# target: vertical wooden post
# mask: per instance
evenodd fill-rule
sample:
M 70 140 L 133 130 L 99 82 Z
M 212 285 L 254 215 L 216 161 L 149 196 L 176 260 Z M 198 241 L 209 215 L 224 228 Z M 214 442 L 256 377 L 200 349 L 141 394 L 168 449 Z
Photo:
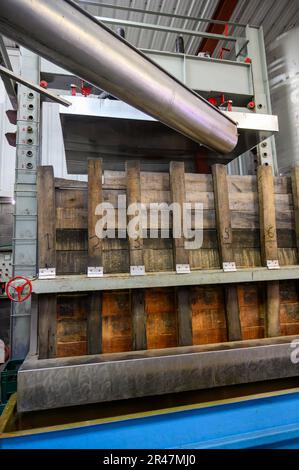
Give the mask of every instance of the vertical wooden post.
M 296 237 L 297 243 L 298 255 L 299 257 L 299 167 L 297 167 L 293 169 L 292 174 L 292 187 L 293 201 L 294 209 L 295 223 Z
M 176 304 L 178 324 L 178 332 L 179 346 L 193 345 L 192 330 L 192 312 L 190 302 L 190 288 L 186 287 L 180 287 L 176 289 Z M 181 219 L 180 221 L 181 229 L 183 228 L 183 206 L 185 202 L 185 174 L 184 163 L 180 162 L 170 162 L 170 184 L 171 198 L 173 203 L 178 203 L 180 207 L 180 213 Z M 173 238 L 173 243 L 174 263 L 177 269 L 177 265 L 189 265 L 189 253 L 185 248 L 185 239 L 182 229 L 180 238 Z
M 38 350 L 39 359 L 43 359 L 52 358 L 56 356 L 56 352 L 57 320 L 57 299 L 56 294 L 42 294 L 38 296 L 38 329 L 39 333 Z
M 88 162 L 88 267 L 103 267 L 102 252 L 102 240 L 96 236 L 95 228 L 98 219 L 95 213 L 97 205 L 103 202 L 102 187 L 102 160 L 98 159 L 90 159 Z M 94 292 L 90 294 L 89 311 L 87 317 L 87 348 L 88 354 L 96 354 L 102 352 L 102 296 L 101 292 Z
M 170 162 L 170 183 L 171 199 L 173 203 L 179 203 L 181 210 L 181 219 L 180 224 L 183 228 L 183 205 L 185 202 L 185 176 L 184 163 L 180 162 Z M 182 230 L 181 233 L 181 238 L 173 238 L 173 243 L 174 257 L 175 265 L 189 265 L 189 254 L 185 247 L 185 239 Z
M 233 243 L 231 217 L 229 202 L 229 198 L 226 167 L 223 165 L 217 164 L 212 167 L 216 216 L 217 232 L 218 236 L 219 252 L 221 264 L 225 263 L 234 262 Z M 238 300 L 237 286 L 233 285 L 227 285 L 225 288 L 225 298 L 226 314 L 228 338 L 229 341 L 236 341 L 242 339 L 239 305 Z
M 98 219 L 97 215 L 95 214 L 96 208 L 99 204 L 103 202 L 102 187 L 102 160 L 98 159 L 89 159 L 88 162 L 88 267 L 102 267 L 102 240 L 97 237 L 95 230 Z
M 143 350 L 147 349 L 146 322 L 145 299 L 145 294 L 143 289 L 135 289 L 131 291 L 132 332 L 132 350 Z M 127 192 L 127 205 L 136 204 L 141 204 L 140 170 L 140 165 L 139 161 L 128 161 L 126 164 Z M 135 239 L 129 236 L 129 247 L 130 267 L 144 266 L 143 247 L 143 241 L 142 234 Z M 134 218 L 136 214 L 132 214 L 128 216 L 128 223 Z
M 53 171 L 53 167 L 49 166 L 40 166 L 37 171 L 38 230 L 38 263 L 39 269 L 46 268 L 56 268 L 56 216 L 55 193 L 55 183 Z M 40 359 L 56 357 L 56 326 L 57 322 L 56 301 L 56 294 L 38 296 L 38 305 L 39 355 Z
M 262 264 L 267 267 L 268 262 L 278 262 L 278 254 L 275 207 L 274 186 L 272 166 L 259 166 L 257 175 L 258 179 L 259 209 L 260 229 Z M 267 300 L 265 316 L 265 337 L 276 337 L 280 335 L 280 304 L 279 281 L 267 282 Z

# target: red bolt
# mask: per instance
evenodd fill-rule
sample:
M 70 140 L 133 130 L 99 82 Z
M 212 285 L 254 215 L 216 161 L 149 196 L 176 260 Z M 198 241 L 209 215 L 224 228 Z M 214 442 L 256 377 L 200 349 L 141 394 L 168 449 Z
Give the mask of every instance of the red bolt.
M 209 97 L 211 98 L 208 98 L 208 102 L 214 106 L 217 106 L 217 99 L 213 97 Z
M 255 102 L 254 101 L 250 101 L 247 106 L 249 110 L 250 109 L 252 110 L 255 109 Z
M 41 79 L 40 84 L 41 87 L 46 89 L 47 87 L 48 89 L 48 82 L 44 80 L 42 80 Z
M 252 63 L 252 59 L 249 57 L 248 56 L 245 60 L 245 63 L 250 64 Z

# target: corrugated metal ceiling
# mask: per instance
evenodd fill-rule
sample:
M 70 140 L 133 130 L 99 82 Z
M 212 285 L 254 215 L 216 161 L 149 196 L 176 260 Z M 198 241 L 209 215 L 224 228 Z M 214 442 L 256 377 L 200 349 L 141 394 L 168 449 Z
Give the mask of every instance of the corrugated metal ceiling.
M 148 10 L 197 17 L 212 18 L 219 0 L 88 0 L 76 0 L 80 5 L 93 15 L 106 17 L 117 18 L 145 23 L 149 23 L 199 31 L 204 31 L 208 24 L 191 20 L 173 19 L 165 17 L 150 15 L 145 12 Z M 272 42 L 277 36 L 295 26 L 299 25 L 299 4 L 298 0 L 240 0 L 232 17 L 232 21 L 264 27 L 266 46 Z M 149 31 L 128 27 L 126 31 L 126 39 L 139 48 L 174 51 L 175 47 L 175 34 Z M 185 36 L 186 53 L 195 54 L 200 42 L 200 38 L 196 37 Z M 127 6 L 131 8 L 142 8 L 145 13 L 129 12 L 97 6 L 96 3 L 106 3 L 117 6 Z M 232 27 L 229 32 L 235 35 L 243 35 L 243 29 Z

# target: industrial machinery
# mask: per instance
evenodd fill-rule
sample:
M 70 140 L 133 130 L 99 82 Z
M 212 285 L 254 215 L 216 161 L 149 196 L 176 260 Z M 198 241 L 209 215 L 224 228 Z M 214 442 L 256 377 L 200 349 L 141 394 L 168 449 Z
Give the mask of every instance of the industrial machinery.
M 38 84 L 42 81 L 51 92 L 62 95 L 59 109 L 68 173 L 88 175 L 88 182 L 54 178 L 53 168 L 40 166 L 39 148 L 41 127 L 41 100 L 37 91 L 28 91 L 25 84 L 19 86 L 14 253 L 14 275 L 32 279 L 33 298 L 12 305 L 12 352 L 15 359 L 26 358 L 18 374 L 18 411 L 23 412 L 182 392 L 298 377 L 298 364 L 290 359 L 298 338 L 298 213 L 299 175 L 295 170 L 292 189 L 290 179 L 273 178 L 272 167 L 276 172 L 276 154 L 273 136 L 278 130 L 277 117 L 272 115 L 262 30 L 247 26 L 242 37 L 199 34 L 234 43 L 234 61 L 155 51 L 139 51 L 107 27 L 114 20 L 93 18 L 69 0 L 33 1 L 2 0 L 0 15 L 0 32 L 22 45 L 22 78 Z M 147 246 L 146 237 L 98 243 L 94 232 L 96 203 L 105 201 L 116 207 L 115 198 L 125 193 L 130 203 L 152 202 L 151 196 L 158 194 L 171 202 L 202 202 L 204 209 L 204 246 L 193 256 L 184 249 L 184 238 L 161 240 Z M 230 167 L 241 175 L 247 175 L 249 165 L 258 170 L 258 176 L 227 176 L 225 165 L 233 161 Z M 74 96 L 78 78 L 83 81 L 83 96 Z M 291 314 L 286 302 L 294 306 Z M 58 105 L 43 103 L 44 108 Z M 245 243 L 245 231 L 251 245 Z M 206 171 L 199 171 L 203 161 Z M 115 21 L 124 27 L 127 22 Z M 255 155 L 248 153 L 256 147 Z

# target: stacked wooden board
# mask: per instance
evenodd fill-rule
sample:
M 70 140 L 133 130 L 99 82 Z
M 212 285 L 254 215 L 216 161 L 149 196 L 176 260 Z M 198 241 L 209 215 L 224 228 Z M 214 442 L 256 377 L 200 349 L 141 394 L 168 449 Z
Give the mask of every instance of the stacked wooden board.
M 144 265 L 146 273 L 174 271 L 177 264 L 190 264 L 191 270 L 221 269 L 224 262 L 236 262 L 237 269 L 266 266 L 268 261 L 279 261 L 280 266 L 298 265 L 299 229 L 299 169 L 294 170 L 293 178 L 284 177 L 272 178 L 272 168 L 265 166 L 259 167 L 257 176 L 227 176 L 225 166 L 215 164 L 212 175 L 185 174 L 183 162 L 172 162 L 168 173 L 141 173 L 138 161 L 128 162 L 125 172 L 102 171 L 101 160 L 89 160 L 88 183 L 55 179 L 52 167 L 40 167 L 38 171 L 38 224 L 39 268 L 55 267 L 57 275 L 86 274 L 88 266 L 103 266 L 105 274 L 129 273 L 132 265 Z M 39 294 L 39 358 L 160 348 L 299 334 L 299 296 L 298 281 L 277 281 L 257 284 L 144 289 L 68 294 Z M 151 203 L 191 202 L 203 203 L 203 246 L 196 250 L 185 250 L 183 237 L 178 239 L 166 238 L 111 239 L 99 240 L 95 234 L 95 225 L 99 217 L 95 213 L 95 206 L 104 201 L 109 202 L 116 208 L 118 195 L 127 195 L 127 204 L 141 202 L 147 206 Z

